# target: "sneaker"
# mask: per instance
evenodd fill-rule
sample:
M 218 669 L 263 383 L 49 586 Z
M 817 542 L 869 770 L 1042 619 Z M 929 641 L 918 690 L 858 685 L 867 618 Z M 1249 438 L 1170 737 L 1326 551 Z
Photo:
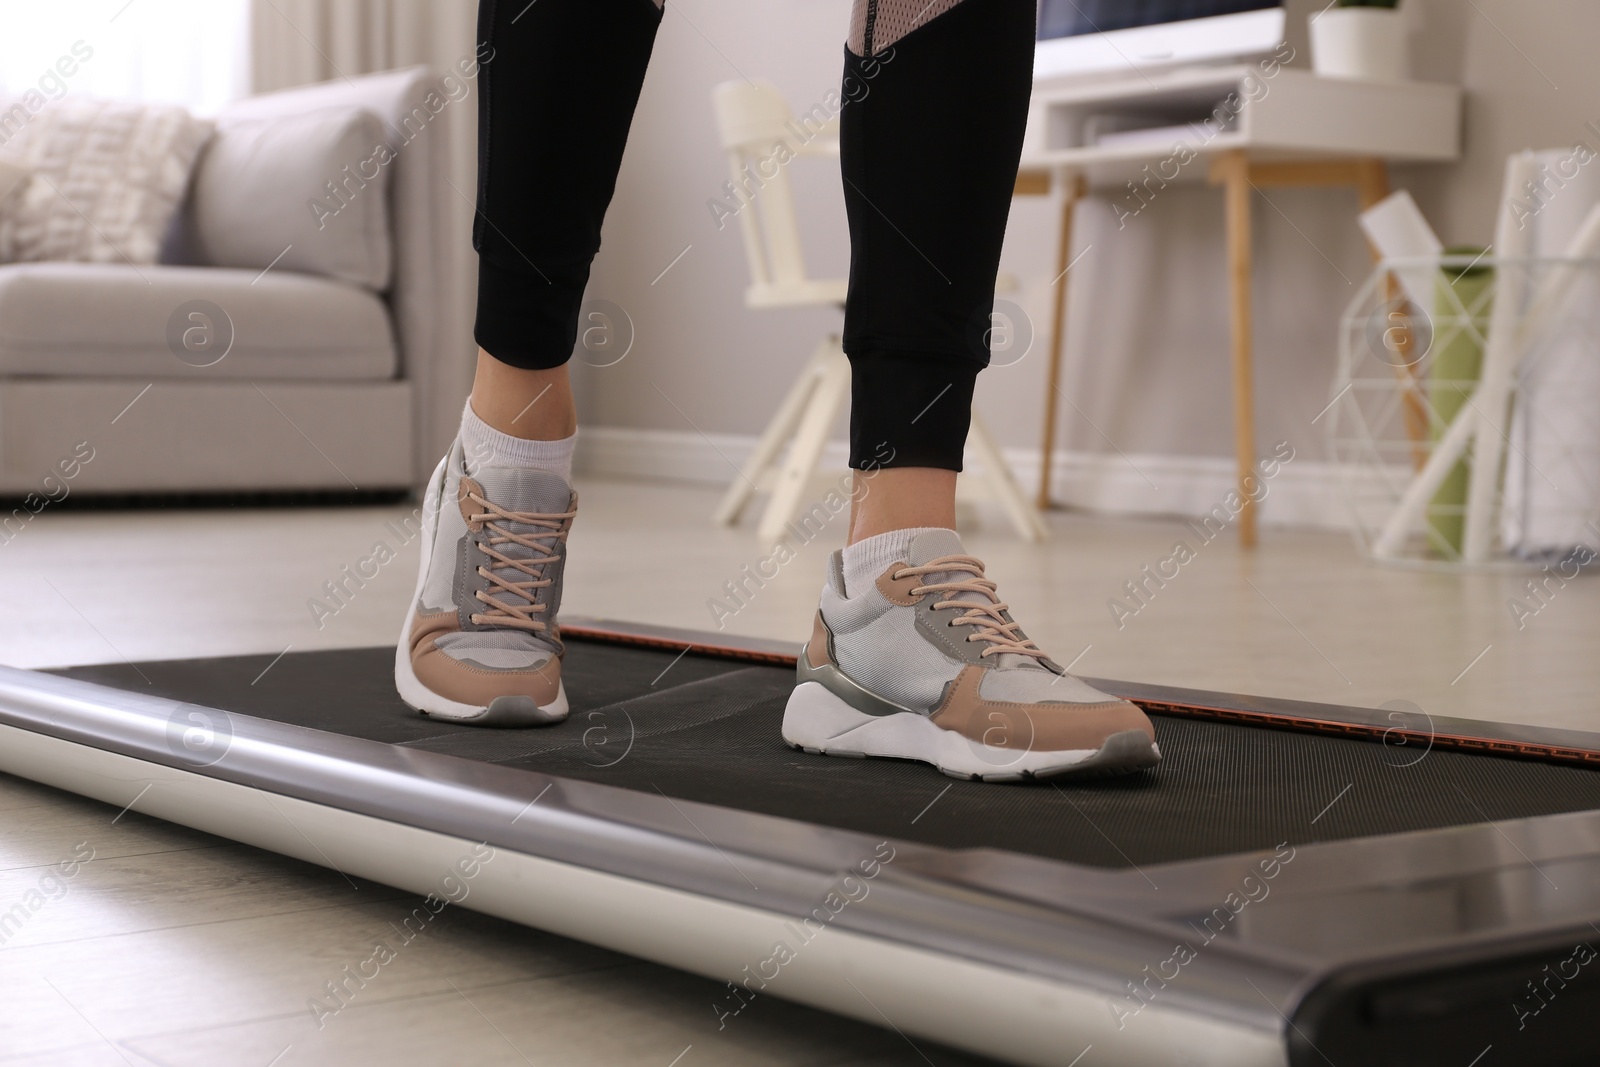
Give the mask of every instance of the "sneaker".
M 798 683 L 787 704 L 781 733 L 790 745 L 816 754 L 905 758 L 925 762 L 954 777 L 992 781 L 1067 775 L 1090 777 L 1126 773 L 1155 765 L 1160 759 L 1151 722 L 1137 705 L 1091 688 L 1046 656 L 1014 622 L 979 560 L 966 554 L 954 531 L 934 530 L 916 535 L 906 559 L 887 567 L 871 587 L 846 596 L 841 552 L 833 553 L 813 632 L 797 663 Z
M 423 503 L 422 556 L 419 584 L 396 648 L 396 687 L 405 704 L 428 715 L 486 726 L 534 726 L 566 719 L 569 707 L 560 677 L 563 648 L 556 619 L 561 597 L 564 548 L 576 508 L 576 494 L 558 474 L 541 470 L 488 466 L 469 478 L 459 439 L 432 475 Z

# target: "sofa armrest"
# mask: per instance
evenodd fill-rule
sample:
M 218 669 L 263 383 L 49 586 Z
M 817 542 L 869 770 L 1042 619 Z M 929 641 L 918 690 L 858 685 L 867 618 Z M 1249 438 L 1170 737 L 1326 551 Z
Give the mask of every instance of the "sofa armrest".
M 359 106 L 376 114 L 384 123 L 393 157 L 389 165 L 389 215 L 394 261 L 393 281 L 386 296 L 393 314 L 400 353 L 400 376 L 412 381 L 417 401 L 414 413 L 415 483 L 421 486 L 457 431 L 462 401 L 469 390 L 476 348 L 472 335 L 477 263 L 471 246 L 472 187 L 451 179 L 452 160 L 474 159 L 475 99 L 458 76 L 450 80 L 455 92 L 447 92 L 444 79 L 429 67 L 415 67 L 258 95 L 235 102 L 219 115 L 220 122 L 237 117 L 267 117 L 339 106 Z

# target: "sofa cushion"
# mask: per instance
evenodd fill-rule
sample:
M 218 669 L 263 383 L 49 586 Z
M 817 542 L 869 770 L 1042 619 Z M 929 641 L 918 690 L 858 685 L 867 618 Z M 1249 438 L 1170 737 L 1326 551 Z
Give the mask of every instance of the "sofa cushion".
M 164 236 L 182 200 L 195 159 L 211 131 L 211 125 L 178 107 L 68 98 L 54 103 L 21 128 L 6 146 L 7 153 L 20 158 L 33 174 L 7 212 L 13 223 L 10 256 L 14 261 L 65 261 L 132 264 L 156 263 Z
M 388 172 L 383 124 L 373 113 L 356 107 L 332 107 L 285 115 L 220 117 L 217 132 L 197 166 L 189 216 L 190 238 L 200 263 L 261 270 L 276 262 L 277 268 L 329 276 L 378 290 L 388 288 L 392 270 L 387 191 Z
M 399 366 L 387 305 L 368 289 L 332 280 L 287 272 L 165 266 L 41 263 L 0 266 L 0 376 L 176 378 L 180 377 L 371 380 L 395 377 Z

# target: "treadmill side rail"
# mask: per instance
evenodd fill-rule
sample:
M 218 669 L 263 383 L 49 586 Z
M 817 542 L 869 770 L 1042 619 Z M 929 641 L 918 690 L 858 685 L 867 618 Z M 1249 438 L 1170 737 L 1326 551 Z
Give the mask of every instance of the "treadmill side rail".
M 460 905 L 728 983 L 726 998 L 707 1005 L 725 1014 L 753 993 L 779 996 L 879 1026 L 885 1021 L 907 1033 L 1020 1064 L 1058 1067 L 1092 1045 L 1095 1063 L 1115 1067 L 1141 1067 L 1169 1061 L 1172 1048 L 1192 1050 L 1185 1062 L 1201 1067 L 1287 1067 L 1281 1023 L 1260 1028 L 1186 1009 L 1170 998 L 1160 999 L 1120 1027 L 1102 990 L 983 963 L 928 947 L 861 934 L 838 924 L 802 946 L 794 913 L 771 911 L 505 848 L 484 863 Z M 478 841 L 245 786 L 194 770 L 182 770 L 0 723 L 0 769 L 119 806 L 137 793 L 140 812 L 420 894 L 438 891 L 441 875 L 481 847 Z M 780 942 L 797 950 L 772 967 Z

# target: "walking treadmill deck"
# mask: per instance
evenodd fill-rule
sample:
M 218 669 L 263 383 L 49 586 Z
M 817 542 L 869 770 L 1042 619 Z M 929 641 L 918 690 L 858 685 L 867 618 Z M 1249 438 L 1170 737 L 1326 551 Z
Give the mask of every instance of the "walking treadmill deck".
M 1066 1063 L 1091 1044 L 1096 1064 L 1395 1065 L 1588 1064 L 1600 1046 L 1588 1021 L 1600 1006 L 1600 970 L 1572 962 L 1600 937 L 1600 736 L 1103 682 L 1152 710 L 1165 761 L 1155 769 L 1117 780 L 988 784 L 953 780 L 920 763 L 813 756 L 787 748 L 777 733 L 794 661 L 787 646 L 625 626 L 568 626 L 571 718 L 551 728 L 488 731 L 416 716 L 393 694 L 390 648 L 82 667 L 44 673 L 0 669 L 0 768 L 390 884 L 425 891 L 473 841 L 500 850 L 471 898 L 482 910 L 721 979 L 743 980 L 784 941 L 807 947 L 768 992 L 1020 1063 Z M 818 908 L 853 883 L 862 895 L 829 916 Z M 819 914 L 828 931 L 814 940 L 798 925 Z M 868 859 L 894 857 L 864 877 Z
M 816 756 L 790 749 L 778 733 L 794 670 L 655 649 L 573 641 L 563 667 L 572 713 L 564 723 L 538 729 L 488 730 L 420 716 L 400 702 L 392 683 L 393 648 L 268 655 L 81 667 L 56 674 L 304 727 L 516 768 L 600 783 L 952 849 L 989 848 L 1102 867 L 1146 865 L 1313 843 L 1600 808 L 1600 770 L 1282 730 L 1251 729 L 1224 722 L 1157 714 L 1153 717 L 1164 762 L 1152 770 L 1114 780 L 990 784 L 949 779 L 930 766 L 912 762 Z

